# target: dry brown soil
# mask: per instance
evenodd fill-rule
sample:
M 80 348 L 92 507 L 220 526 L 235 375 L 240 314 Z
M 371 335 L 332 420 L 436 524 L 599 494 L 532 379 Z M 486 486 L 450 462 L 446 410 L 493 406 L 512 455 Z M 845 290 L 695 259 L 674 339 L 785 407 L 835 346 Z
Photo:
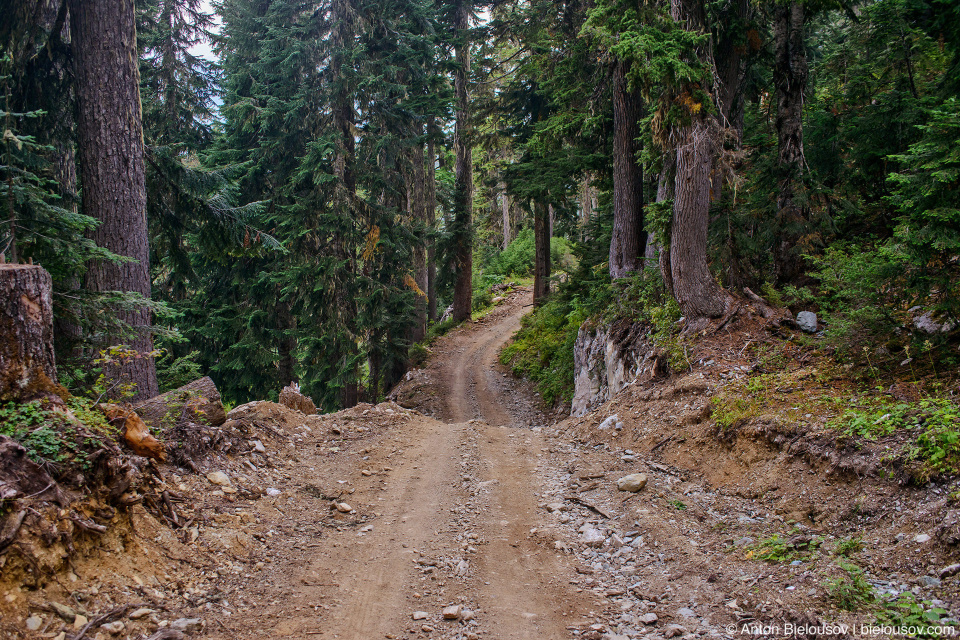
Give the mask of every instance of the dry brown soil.
M 704 367 L 668 380 L 639 381 L 586 417 L 564 420 L 542 413 L 530 388 L 509 376 L 495 360 L 529 308 L 530 291 L 520 290 L 480 321 L 468 323 L 436 341 L 426 367 L 411 372 L 386 403 L 310 417 L 272 403 L 257 403 L 231 411 L 240 447 L 204 461 L 199 475 L 165 467 L 164 478 L 186 527 L 170 528 L 139 506 L 115 519 L 106 535 L 82 539 L 71 566 L 51 578 L 8 571 L 0 580 L 0 638 L 73 638 L 77 632 L 50 611 L 49 602 L 66 604 L 89 617 L 135 602 L 154 612 L 126 623 L 119 637 L 93 628 L 86 637 L 146 639 L 184 617 L 202 620 L 199 636 L 219 639 L 314 638 L 570 639 L 814 637 L 818 635 L 752 635 L 741 630 L 750 623 L 819 625 L 873 621 L 874 610 L 842 611 L 830 593 L 829 581 L 843 579 L 838 552 L 843 540 L 861 539 L 862 547 L 846 551 L 877 593 L 912 592 L 957 614 L 960 590 L 957 576 L 940 572 L 958 559 L 953 534 L 952 484 L 907 488 L 836 465 L 836 460 L 760 424 L 724 436 L 710 421 L 709 400 L 723 381 Z M 616 479 L 634 471 L 646 473 L 649 484 L 638 494 L 617 491 Z M 790 540 L 787 557 L 763 561 L 770 540 Z M 204 476 L 212 471 L 225 471 L 233 485 L 221 490 Z M 616 414 L 622 428 L 599 428 L 606 417 Z M 27 615 L 41 618 L 38 631 L 25 631 Z M 455 619 L 443 620 L 443 608 L 459 605 Z

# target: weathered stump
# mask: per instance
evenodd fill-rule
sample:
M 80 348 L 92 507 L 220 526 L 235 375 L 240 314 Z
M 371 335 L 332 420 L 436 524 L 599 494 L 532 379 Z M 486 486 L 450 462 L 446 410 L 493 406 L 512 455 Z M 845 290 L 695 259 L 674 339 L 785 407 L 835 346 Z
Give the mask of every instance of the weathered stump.
M 27 401 L 39 398 L 59 399 L 63 389 L 57 385 L 53 337 L 52 281 L 50 274 L 40 266 L 15 264 L 0 264 L 0 401 Z
M 134 408 L 146 424 L 157 428 L 172 427 L 183 418 L 193 422 L 200 422 L 218 426 L 224 424 L 226 417 L 220 395 L 212 379 L 207 376 L 155 397 Z

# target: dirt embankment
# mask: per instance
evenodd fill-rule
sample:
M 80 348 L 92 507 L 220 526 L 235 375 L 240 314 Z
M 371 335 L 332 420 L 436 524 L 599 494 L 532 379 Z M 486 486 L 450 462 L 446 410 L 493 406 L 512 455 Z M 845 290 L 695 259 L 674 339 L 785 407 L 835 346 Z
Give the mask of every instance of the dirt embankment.
M 838 560 L 858 563 L 875 593 L 910 591 L 955 613 L 959 601 L 957 577 L 943 569 L 957 560 L 950 538 L 948 486 L 907 489 L 873 478 L 857 478 L 756 428 L 721 437 L 709 417 L 708 403 L 722 379 L 702 368 L 681 378 L 634 385 L 586 417 L 558 421 L 540 411 L 531 390 L 496 365 L 497 350 L 512 336 L 529 301 L 529 292 L 520 291 L 482 321 L 464 326 L 435 342 L 428 366 L 412 373 L 391 395 L 397 401 L 311 417 L 271 403 L 255 403 L 230 412 L 232 433 L 194 473 L 170 467 L 161 469 L 180 526 L 169 526 L 137 506 L 118 516 L 106 534 L 89 533 L 68 568 L 28 586 L 6 573 L 0 579 L 0 629 L 8 638 L 78 638 L 83 625 L 57 606 L 66 605 L 89 621 L 112 611 L 120 626 L 91 626 L 82 637 L 173 638 L 183 634 L 214 638 L 436 638 L 467 640 L 486 638 L 741 638 L 748 623 L 813 625 L 873 621 L 873 613 L 840 611 L 829 581 L 845 579 Z M 647 484 L 638 494 L 617 490 L 618 478 L 643 472 Z

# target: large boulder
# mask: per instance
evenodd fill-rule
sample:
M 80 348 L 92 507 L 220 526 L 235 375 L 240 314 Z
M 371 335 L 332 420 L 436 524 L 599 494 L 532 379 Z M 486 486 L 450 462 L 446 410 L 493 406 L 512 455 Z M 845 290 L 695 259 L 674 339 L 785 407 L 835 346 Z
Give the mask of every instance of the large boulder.
M 179 388 L 157 396 L 135 407 L 136 411 L 147 425 L 160 429 L 170 428 L 183 420 L 220 427 L 227 419 L 220 395 L 211 377 L 203 377 Z

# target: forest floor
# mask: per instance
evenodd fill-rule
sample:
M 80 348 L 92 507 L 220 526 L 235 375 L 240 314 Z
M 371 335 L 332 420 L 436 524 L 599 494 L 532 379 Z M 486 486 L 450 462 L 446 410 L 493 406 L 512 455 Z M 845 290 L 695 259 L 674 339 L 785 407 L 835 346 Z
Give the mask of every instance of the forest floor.
M 871 626 L 880 621 L 907 625 L 918 612 L 883 601 L 905 594 L 955 616 L 960 606 L 958 513 L 952 505 L 953 484 L 906 486 L 839 464 L 830 445 L 801 433 L 784 442 L 782 433 L 758 425 L 723 437 L 711 422 L 709 404 L 737 368 L 697 367 L 680 377 L 637 383 L 581 419 L 543 413 L 530 386 L 509 376 L 496 357 L 529 309 L 530 291 L 521 289 L 478 322 L 469 323 L 436 340 L 425 368 L 410 372 L 386 403 L 311 417 L 270 402 L 246 404 L 230 412 L 240 449 L 202 461 L 202 474 L 163 472 L 185 527 L 172 530 L 140 506 L 95 541 L 67 572 L 28 586 L 0 578 L 0 631 L 10 638 L 76 638 L 83 623 L 109 612 L 121 625 L 88 628 L 87 638 L 174 638 L 179 630 L 213 639 L 294 638 L 588 639 L 893 637 Z M 637 493 L 618 491 L 616 480 L 631 473 L 645 473 L 647 485 Z M 69 625 L 50 603 L 66 604 L 82 616 Z M 613 414 L 620 426 L 600 426 Z

